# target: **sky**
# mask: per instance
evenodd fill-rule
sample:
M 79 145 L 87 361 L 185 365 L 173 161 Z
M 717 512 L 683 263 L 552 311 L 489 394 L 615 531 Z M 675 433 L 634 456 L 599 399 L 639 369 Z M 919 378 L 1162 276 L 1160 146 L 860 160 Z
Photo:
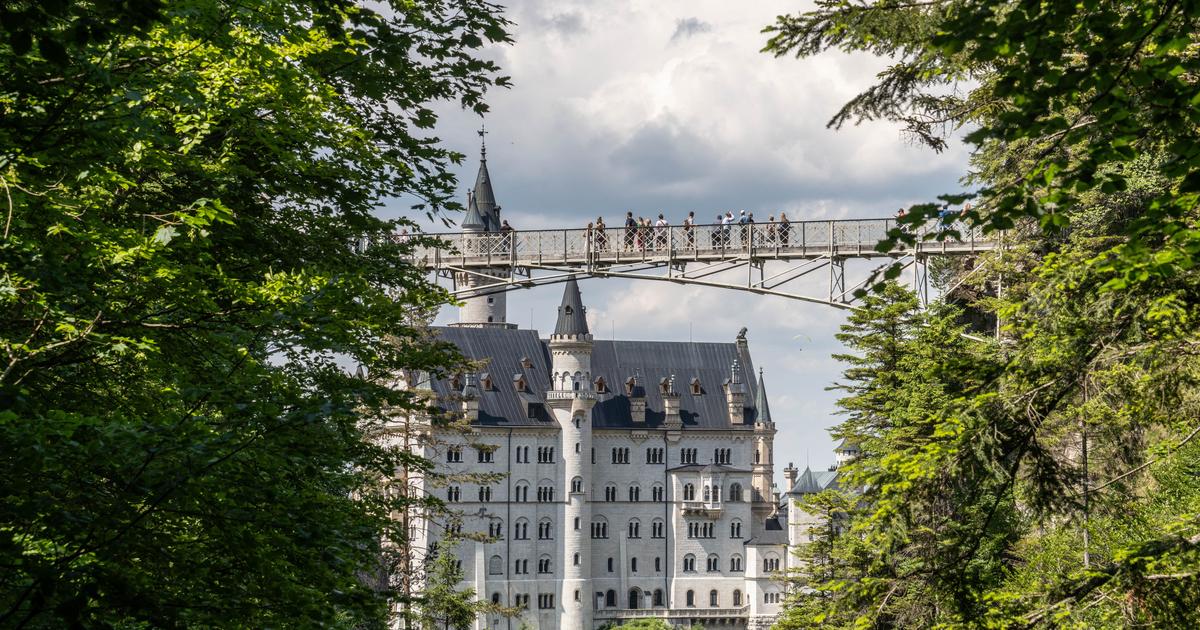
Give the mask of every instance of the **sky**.
M 512 80 L 513 88 L 490 91 L 486 116 L 488 164 L 501 214 L 517 229 L 580 228 L 601 215 L 610 226 L 619 224 L 626 210 L 679 222 L 692 209 L 703 222 L 726 210 L 754 212 L 758 221 L 783 209 L 792 220 L 891 217 L 899 207 L 932 200 L 939 194 L 959 190 L 958 180 L 966 171 L 967 151 L 959 142 L 939 155 L 908 140 L 893 123 L 873 122 L 832 130 L 825 125 L 844 103 L 871 84 L 887 60 L 833 52 L 808 59 L 776 58 L 760 52 L 769 37 L 760 31 L 778 15 L 811 9 L 811 2 L 641 1 L 514 0 L 505 5 L 516 43 L 486 51 Z M 775 471 L 780 485 L 786 463 L 825 469 L 835 461 L 827 428 L 837 423 L 835 391 L 827 391 L 842 369 L 830 355 L 844 350 L 834 336 L 846 313 L 832 307 L 730 290 L 621 279 L 584 279 L 580 284 L 593 334 L 604 339 L 731 341 L 745 325 L 755 365 L 763 368 L 777 430 Z M 441 108 L 437 134 L 451 147 L 470 156 L 458 172 L 464 202 L 478 167 L 480 117 L 449 106 Z M 553 329 L 561 284 L 509 293 L 508 320 L 548 335 Z M 396 199 L 385 212 L 405 215 L 411 200 Z M 456 322 L 457 309 L 446 308 L 434 323 Z M 821 277 L 794 288 L 819 293 Z

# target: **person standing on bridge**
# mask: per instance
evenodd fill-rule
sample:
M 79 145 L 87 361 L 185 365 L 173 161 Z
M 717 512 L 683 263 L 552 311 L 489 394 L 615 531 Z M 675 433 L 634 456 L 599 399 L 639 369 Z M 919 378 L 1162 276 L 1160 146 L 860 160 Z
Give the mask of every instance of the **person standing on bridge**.
M 746 210 L 741 210 L 737 222 L 739 226 L 739 231 L 740 245 L 744 246 L 747 242 L 748 238 L 749 221 Z
M 695 249 L 695 235 L 694 231 L 695 223 L 695 212 L 691 211 L 685 219 L 683 223 L 683 229 L 688 248 L 691 249 Z
M 791 228 L 791 224 L 785 213 L 781 211 L 780 216 L 780 224 L 778 230 L 780 243 L 782 247 L 789 247 L 789 241 Z
M 607 251 L 607 242 L 606 227 L 602 217 L 598 217 L 595 223 L 595 242 L 596 248 L 600 251 Z
M 625 251 L 630 251 L 634 246 L 637 227 L 631 211 L 628 211 L 625 223 L 624 246 Z
M 773 247 L 777 244 L 777 231 L 776 220 L 773 214 L 769 216 L 767 230 L 767 234 L 768 244 Z
M 655 233 L 656 247 L 660 249 L 666 249 L 668 244 L 668 223 L 665 219 L 664 214 L 660 213 L 656 222 L 655 223 Z

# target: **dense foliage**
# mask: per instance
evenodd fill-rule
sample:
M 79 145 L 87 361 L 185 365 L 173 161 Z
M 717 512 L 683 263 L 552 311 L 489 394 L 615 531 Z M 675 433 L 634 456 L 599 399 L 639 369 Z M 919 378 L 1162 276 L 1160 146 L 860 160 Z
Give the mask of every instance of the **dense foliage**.
M 382 199 L 412 194 L 428 212 L 453 205 L 448 162 L 461 160 L 431 137 L 434 102 L 448 100 L 482 113 L 485 90 L 506 80 L 476 54 L 485 42 L 506 42 L 508 25 L 495 6 L 481 0 L 358 3 L 345 0 L 173 1 L 129 0 L 122 2 L 5 2 L 0 17 L 0 358 L 0 627 L 158 626 L 381 626 L 389 610 L 389 551 L 403 546 L 405 532 L 391 518 L 408 500 L 381 483 L 399 467 L 420 470 L 425 463 L 368 437 L 388 415 L 422 407 L 422 400 L 346 372 L 346 363 L 383 376 L 405 369 L 439 371 L 455 361 L 446 347 L 415 341 L 420 317 L 448 299 L 404 261 L 408 242 L 358 250 L 353 243 L 394 233 L 399 227 L 372 214 Z
M 920 314 L 902 290 L 884 282 L 847 324 L 843 408 L 848 416 L 835 432 L 863 445 L 863 455 L 842 470 L 841 485 L 859 493 L 852 503 L 826 497 L 810 500 L 824 545 L 811 548 L 784 626 L 1193 626 L 1200 622 L 1200 472 L 1199 413 L 1200 284 L 1197 203 L 1200 198 L 1200 49 L 1196 26 L 1200 2 L 1097 1 L 1081 2 L 819 2 L 814 12 L 779 18 L 767 49 L 776 54 L 814 55 L 829 49 L 864 51 L 893 58 L 876 85 L 846 105 L 830 125 L 874 119 L 898 120 L 917 138 L 939 151 L 958 128 L 974 148 L 970 190 L 912 208 L 908 222 L 924 222 L 945 205 L 975 197 L 969 221 L 1004 233 L 1007 247 L 961 270 L 957 306 L 944 305 Z M 999 319 L 999 334 L 965 329 L 979 311 Z M 914 231 L 895 231 L 884 248 L 912 242 Z

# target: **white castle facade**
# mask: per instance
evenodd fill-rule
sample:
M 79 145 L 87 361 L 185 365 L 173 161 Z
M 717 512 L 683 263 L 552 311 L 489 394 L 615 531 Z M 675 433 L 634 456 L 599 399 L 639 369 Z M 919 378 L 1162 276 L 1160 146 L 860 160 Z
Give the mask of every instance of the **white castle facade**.
M 507 323 L 503 293 L 466 299 L 457 325 L 436 329 L 437 335 L 486 367 L 440 380 L 417 375 L 407 385 L 428 391 L 445 411 L 464 414 L 469 431 L 438 431 L 419 449 L 448 479 L 423 489 L 451 506 L 454 517 L 417 518 L 411 528 L 415 547 L 432 548 L 446 537 L 446 527 L 456 528 L 455 545 L 438 545 L 439 553 L 454 553 L 478 598 L 524 609 L 518 617 L 481 615 L 474 628 L 592 629 L 648 616 L 684 626 L 695 624 L 748 628 L 768 628 L 780 611 L 786 586 L 780 578 L 790 563 L 789 547 L 805 540 L 805 519 L 790 499 L 797 493 L 818 491 L 834 482 L 834 473 L 786 470 L 789 490 L 783 498 L 773 487 L 775 423 L 770 415 L 762 372 L 755 377 L 745 332 L 729 343 L 599 341 L 590 334 L 578 285 L 573 278 L 566 284 L 553 334 L 547 339 Z M 499 230 L 499 213 L 484 160 L 462 228 L 481 237 Z M 457 481 L 480 475 L 492 475 L 489 481 Z

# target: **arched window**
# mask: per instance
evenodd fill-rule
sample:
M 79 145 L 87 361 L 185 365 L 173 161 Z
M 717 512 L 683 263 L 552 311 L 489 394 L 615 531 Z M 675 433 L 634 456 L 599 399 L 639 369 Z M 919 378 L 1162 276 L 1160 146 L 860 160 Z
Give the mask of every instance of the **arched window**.
M 543 554 L 538 561 L 538 574 L 548 574 L 552 573 L 552 561 L 550 556 Z
M 733 593 L 733 607 L 740 607 L 742 604 L 742 594 L 740 590 L 735 589 Z
M 537 498 L 538 502 L 554 502 L 554 488 L 553 481 L 546 479 L 539 482 L 537 493 Z
M 721 502 L 721 488 L 718 484 L 713 487 L 713 493 L 712 502 Z
M 528 521 L 523 518 L 519 518 L 514 524 L 513 538 L 518 540 L 528 539 Z
M 538 540 L 548 540 L 552 539 L 552 521 L 548 518 L 544 518 L 539 521 L 538 528 Z
M 737 539 L 742 538 L 742 524 L 740 520 L 734 519 L 730 524 L 730 538 Z
M 686 606 L 691 607 L 695 607 L 695 594 L 693 590 L 688 590 L 686 593 Z
M 573 556 L 573 565 L 575 566 L 579 566 L 581 562 L 581 557 L 579 553 L 574 553 Z
M 684 485 L 683 490 L 683 496 L 685 501 L 690 501 L 695 500 L 695 488 L 693 484 L 689 483 Z
M 709 572 L 719 572 L 720 570 L 719 556 L 716 554 L 710 554 L 707 559 L 706 566 L 706 570 Z
M 741 572 L 743 569 L 742 559 L 740 555 L 734 555 L 730 558 L 730 572 Z
M 595 516 L 591 524 L 591 537 L 594 539 L 604 539 L 608 538 L 608 524 L 606 519 L 602 516 Z
M 616 484 L 610 483 L 605 486 L 605 501 L 612 502 L 617 500 L 617 489 Z
M 502 520 L 498 519 L 489 521 L 489 536 L 493 538 L 501 538 L 503 535 Z
M 709 502 L 711 499 L 711 489 L 709 485 L 705 485 L 703 489 L 703 498 L 704 502 Z
M 576 476 L 572 479 L 571 486 L 571 493 L 579 493 L 583 492 L 583 481 L 581 477 Z
M 694 554 L 686 554 L 683 559 L 683 572 L 695 572 L 695 562 L 696 560 Z
M 640 521 L 637 519 L 632 519 L 628 522 L 627 531 L 627 537 L 635 539 L 640 537 Z
M 652 487 L 652 500 L 656 502 L 661 502 L 665 500 L 665 490 L 663 485 L 656 483 Z
M 757 464 L 761 463 L 761 453 L 759 449 L 755 449 L 754 459 L 754 463 Z
M 515 502 L 527 502 L 529 493 L 529 483 L 523 480 L 517 483 L 515 487 Z
M 493 555 L 489 560 L 489 575 L 498 575 L 503 573 L 503 561 L 500 555 Z
M 639 589 L 634 588 L 629 591 L 628 608 L 631 609 L 636 609 L 640 608 L 641 593 Z
M 652 521 L 652 526 L 651 537 L 653 538 L 660 539 L 665 537 L 665 523 L 663 519 L 657 518 Z
M 494 592 L 492 595 L 491 600 L 494 605 L 499 605 L 501 601 L 501 594 L 498 592 Z
M 664 606 L 664 597 L 662 589 L 656 589 L 653 593 L 652 605 L 655 607 L 659 607 Z
M 778 571 L 780 568 L 780 561 L 778 555 L 772 553 L 764 557 L 764 572 Z
M 735 483 L 731 485 L 729 495 L 729 502 L 742 502 L 742 487 L 739 483 Z
M 616 599 L 616 594 L 615 590 L 609 589 L 605 595 L 605 606 L 611 608 L 617 606 Z
M 635 484 L 628 487 L 628 497 L 630 502 L 636 502 L 640 501 L 640 487 Z
M 718 607 L 718 597 L 719 599 L 718 591 L 714 589 L 710 591 L 709 602 L 710 607 Z

